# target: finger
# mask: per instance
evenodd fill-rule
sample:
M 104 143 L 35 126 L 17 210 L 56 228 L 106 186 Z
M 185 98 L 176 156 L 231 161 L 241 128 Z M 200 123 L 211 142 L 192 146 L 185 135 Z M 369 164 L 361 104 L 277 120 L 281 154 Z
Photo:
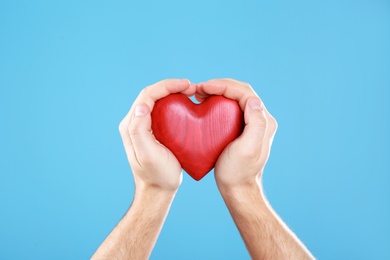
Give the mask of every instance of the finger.
M 231 78 L 218 78 L 216 79 L 212 79 L 207 81 L 207 82 L 218 83 L 229 82 L 234 83 L 240 85 L 248 85 L 248 83 Z
M 256 97 L 250 97 L 248 101 L 245 106 L 244 116 L 245 124 L 246 125 L 242 134 L 240 137 L 240 142 L 244 142 L 245 144 L 244 146 L 247 154 L 255 160 L 259 159 L 261 155 L 264 137 L 265 137 L 267 126 L 267 120 L 265 112 L 264 107 L 260 99 Z
M 151 109 L 144 103 L 135 105 L 134 112 L 132 116 L 131 121 L 129 125 L 128 130 L 131 141 L 132 146 L 135 154 L 135 158 L 141 167 L 145 164 L 151 162 L 152 159 L 151 156 L 156 156 L 156 146 L 157 144 L 154 137 L 151 132 L 151 117 L 150 113 Z
M 181 93 L 188 96 L 193 96 L 196 91 L 196 84 L 192 83 L 190 83 L 190 85 L 186 90 L 179 92 Z
M 211 96 L 205 92 L 204 91 L 202 88 L 202 83 L 200 83 L 196 85 L 196 89 L 195 98 L 197 101 L 202 102 L 208 97 Z
M 247 101 L 250 97 L 258 97 L 257 95 L 249 84 L 230 79 L 217 79 L 206 82 L 198 84 L 197 92 L 199 92 L 199 98 L 204 98 L 205 97 L 204 93 L 208 95 L 222 95 L 230 99 L 236 100 L 244 112 Z
M 130 113 L 129 111 L 127 114 L 122 120 L 119 125 L 119 130 L 123 143 L 124 147 L 126 151 L 129 155 L 134 152 L 131 151 L 132 147 L 131 141 L 128 130 L 128 126 L 130 125 L 131 118 Z
M 196 90 L 194 84 L 191 84 L 189 80 L 185 79 L 180 80 L 178 79 L 168 79 L 170 80 L 165 80 L 158 82 L 143 89 L 140 94 L 135 101 L 133 105 L 144 103 L 152 110 L 156 101 L 169 95 L 175 93 L 183 93 L 187 95 L 191 94 L 192 96 Z
M 265 113 L 267 120 L 267 128 L 265 133 L 261 150 L 260 163 L 263 165 L 265 165 L 269 157 L 272 145 L 277 129 L 278 126 L 277 122 L 274 117 L 269 114 L 265 108 Z
M 126 128 L 127 133 L 127 127 L 131 120 L 132 114 L 133 116 L 135 106 L 139 103 L 146 103 L 152 109 L 154 105 L 155 101 L 168 95 L 174 93 L 183 92 L 187 94 L 191 94 L 191 92 L 195 93 L 196 87 L 187 80 L 185 79 L 180 80 L 178 79 L 168 79 L 156 83 L 145 88 L 141 92 L 134 102 L 134 103 L 120 124 L 120 128 Z

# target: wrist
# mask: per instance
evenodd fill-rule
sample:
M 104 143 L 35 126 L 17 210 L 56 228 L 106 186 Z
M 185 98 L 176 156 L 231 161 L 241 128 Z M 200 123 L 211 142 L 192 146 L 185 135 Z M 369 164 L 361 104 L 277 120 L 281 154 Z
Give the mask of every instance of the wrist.
M 216 178 L 216 183 L 219 190 L 222 196 L 230 194 L 243 193 L 245 193 L 245 191 L 256 192 L 260 190 L 261 191 L 262 190 L 262 186 L 261 182 L 257 176 L 253 176 L 255 177 L 248 178 L 245 180 L 235 180 L 227 182 L 228 181 L 222 181 Z
M 167 214 L 175 196 L 176 192 L 169 191 L 153 186 L 146 186 L 148 187 L 142 186 L 143 187 L 137 186 L 135 190 L 133 201 L 129 210 L 125 216 L 131 216 L 132 214 L 129 215 L 130 212 L 140 212 L 147 215 L 152 219 L 159 218 L 160 214 L 159 212 L 165 212 L 163 215 Z
M 167 199 L 173 199 L 178 189 L 178 188 L 174 189 L 162 187 L 158 185 L 146 184 L 137 184 L 135 190 L 135 198 L 149 198 L 147 199 L 153 198 L 154 200 Z
M 236 203 L 243 203 L 249 201 L 253 202 L 254 201 L 260 202 L 262 204 L 266 204 L 266 200 L 263 192 L 263 188 L 260 180 L 256 179 L 244 182 L 228 185 L 217 184 L 220 192 L 225 202 L 232 201 Z
M 262 171 L 254 170 L 252 171 L 243 169 L 238 171 L 222 171 L 219 169 L 215 169 L 215 177 L 216 183 L 220 192 L 228 192 L 238 190 L 236 191 L 248 189 L 253 190 L 262 189 L 262 180 L 261 182 Z
M 153 192 L 151 193 L 174 194 L 178 191 L 182 181 L 182 175 L 180 171 L 178 175 L 173 178 L 168 172 L 167 175 L 162 177 L 158 174 L 151 176 L 149 176 L 153 174 L 145 174 L 146 177 L 140 177 L 144 174 L 134 174 L 135 188 L 136 192 L 148 193 Z

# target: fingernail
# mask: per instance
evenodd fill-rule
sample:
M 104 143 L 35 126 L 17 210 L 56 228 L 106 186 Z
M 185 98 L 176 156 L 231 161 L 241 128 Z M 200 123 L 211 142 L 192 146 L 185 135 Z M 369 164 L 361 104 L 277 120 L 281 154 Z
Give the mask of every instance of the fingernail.
M 264 109 L 263 106 L 263 105 L 260 100 L 256 98 L 251 98 L 253 99 L 249 100 L 249 107 L 253 110 L 258 110 L 262 111 Z
M 190 84 L 191 83 L 189 79 L 179 79 L 178 81 L 181 83 L 186 83 Z
M 134 116 L 135 115 L 137 117 L 141 116 L 145 116 L 147 113 L 148 112 L 146 108 L 144 107 L 146 106 L 141 105 L 137 105 L 135 108 Z

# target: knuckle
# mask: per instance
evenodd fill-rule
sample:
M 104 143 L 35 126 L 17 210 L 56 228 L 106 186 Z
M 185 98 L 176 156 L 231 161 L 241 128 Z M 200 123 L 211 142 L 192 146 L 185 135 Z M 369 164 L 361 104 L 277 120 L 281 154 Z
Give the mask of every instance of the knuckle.
M 138 135 L 140 131 L 139 132 L 139 127 L 136 123 L 132 122 L 132 124 L 131 122 L 127 128 L 127 130 L 131 136 L 133 136 Z
M 249 163 L 256 161 L 259 155 L 258 154 L 258 148 L 255 146 L 251 145 L 250 147 L 245 147 L 244 149 L 240 149 L 240 155 L 244 161 L 248 162 Z
M 122 120 L 119 125 L 118 128 L 119 132 L 122 134 L 126 132 L 127 128 L 127 126 L 126 126 L 124 121 Z
M 143 152 L 139 151 L 137 151 L 137 159 L 142 166 L 142 167 L 151 168 L 153 166 L 154 162 L 151 157 L 147 154 Z
M 278 124 L 275 118 L 271 116 L 269 120 L 269 126 L 271 130 L 275 132 L 277 130 L 278 126 Z
M 252 91 L 252 87 L 251 84 L 247 82 L 243 82 L 243 86 L 247 89 L 251 89 Z
M 252 90 L 252 87 L 250 83 L 242 81 L 238 81 L 242 88 L 246 90 Z
M 150 90 L 150 88 L 152 87 L 148 86 L 144 88 L 143 88 L 140 93 L 139 96 L 147 96 L 149 94 Z
M 149 93 L 153 90 L 152 89 L 163 87 L 166 87 L 168 85 L 174 80 L 176 79 L 170 78 L 168 79 L 164 79 L 157 82 L 144 88 L 147 93 Z
M 268 127 L 269 123 L 266 119 L 265 121 L 265 118 L 260 118 L 254 122 L 253 123 L 254 126 L 258 129 L 264 129 Z
M 236 80 L 232 79 L 230 80 L 234 81 L 243 87 L 243 88 L 248 89 L 252 89 L 251 85 L 247 82 Z
M 163 86 L 168 84 L 174 80 L 176 79 L 170 78 L 169 79 L 165 79 L 158 82 L 155 84 L 162 85 L 163 85 Z

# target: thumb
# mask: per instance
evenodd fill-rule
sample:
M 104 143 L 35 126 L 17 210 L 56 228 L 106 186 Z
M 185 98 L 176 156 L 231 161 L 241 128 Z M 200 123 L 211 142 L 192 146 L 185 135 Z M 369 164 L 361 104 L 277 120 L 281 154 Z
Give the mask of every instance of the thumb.
M 151 156 L 155 153 L 155 149 L 156 143 L 154 137 L 151 132 L 151 110 L 146 104 L 142 103 L 136 105 L 134 109 L 134 113 L 131 120 L 129 127 L 129 134 L 136 158 L 138 162 L 141 166 L 151 160 Z
M 261 100 L 257 97 L 252 97 L 247 100 L 244 113 L 245 125 L 244 131 L 242 136 L 245 141 L 247 149 L 252 152 L 260 156 L 261 148 L 263 140 L 266 130 L 267 126 L 267 122 L 263 104 Z

